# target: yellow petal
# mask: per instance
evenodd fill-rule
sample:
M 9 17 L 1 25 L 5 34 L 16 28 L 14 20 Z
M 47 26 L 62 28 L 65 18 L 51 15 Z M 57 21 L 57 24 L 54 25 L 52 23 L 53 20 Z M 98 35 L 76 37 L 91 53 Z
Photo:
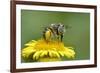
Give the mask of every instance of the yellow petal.
M 40 56 L 41 57 L 45 57 L 43 56 L 47 55 L 48 52 L 47 51 L 43 51 Z
M 43 51 L 41 50 L 42 51 L 38 51 L 33 55 L 33 59 L 37 60 L 38 59 L 40 55 Z
M 33 46 L 34 47 L 37 42 L 38 41 L 33 40 L 32 41 L 24 45 L 27 46 Z
M 60 58 L 60 56 L 58 52 L 56 51 L 51 51 L 56 57 Z
M 22 53 L 22 57 L 27 58 L 33 53 L 36 51 L 32 49 L 34 48 L 32 47 L 27 47 L 23 49 L 22 49 L 21 53 L 22 51 L 21 55 Z
M 69 58 L 73 58 L 74 56 L 74 54 L 69 52 L 70 51 L 64 51 L 65 56 Z
M 51 51 L 49 51 L 49 56 L 51 57 L 55 57 L 55 54 Z
M 73 58 L 75 55 L 75 51 L 72 49 L 67 48 L 69 47 L 65 47 L 66 56 L 71 57 Z
M 64 56 L 64 53 L 62 51 L 58 51 L 61 56 Z

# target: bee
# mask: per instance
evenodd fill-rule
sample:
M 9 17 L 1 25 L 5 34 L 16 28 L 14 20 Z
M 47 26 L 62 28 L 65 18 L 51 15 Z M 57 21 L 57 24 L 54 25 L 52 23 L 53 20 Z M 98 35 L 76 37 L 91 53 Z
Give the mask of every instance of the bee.
M 62 42 L 65 30 L 65 26 L 63 24 L 59 23 L 57 24 L 51 24 L 50 28 L 52 29 L 52 32 L 55 37 L 60 41 Z
M 46 27 L 45 28 L 43 32 L 43 37 L 47 42 L 51 40 L 51 39 L 53 35 L 55 39 L 56 38 L 58 41 L 62 42 L 63 40 L 64 34 L 66 30 L 65 29 L 66 27 L 66 29 L 70 27 L 68 26 L 66 26 L 65 28 L 64 24 L 58 23 L 56 24 L 51 24 L 50 26 Z

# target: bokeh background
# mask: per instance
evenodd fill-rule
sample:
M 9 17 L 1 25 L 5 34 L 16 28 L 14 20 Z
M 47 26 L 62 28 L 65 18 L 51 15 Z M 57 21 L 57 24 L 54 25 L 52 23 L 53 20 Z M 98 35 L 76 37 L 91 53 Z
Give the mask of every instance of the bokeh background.
M 44 27 L 49 25 L 53 23 L 61 23 L 65 25 L 65 26 L 68 25 L 72 27 L 68 29 L 66 29 L 66 30 L 63 41 L 64 41 L 65 46 L 72 46 L 74 49 L 76 53 L 76 56 L 74 60 L 85 60 L 90 59 L 90 15 L 89 13 L 71 12 L 63 12 L 51 11 L 47 11 L 31 10 L 21 10 L 21 48 L 24 48 L 25 47 L 24 44 L 27 43 L 32 40 L 37 40 L 41 38 L 42 36 L 42 32 Z

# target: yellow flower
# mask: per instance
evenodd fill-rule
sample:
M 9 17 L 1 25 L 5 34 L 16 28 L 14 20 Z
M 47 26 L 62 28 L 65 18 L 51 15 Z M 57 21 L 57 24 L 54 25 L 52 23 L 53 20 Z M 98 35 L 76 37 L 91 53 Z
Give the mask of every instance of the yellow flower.
M 26 46 L 26 47 L 22 49 L 22 57 L 26 59 L 29 59 L 32 54 L 31 60 L 32 59 L 36 61 L 43 61 L 41 62 L 46 61 L 60 61 L 62 57 L 66 57 L 70 59 L 73 59 L 75 56 L 75 52 L 72 47 L 65 47 L 63 43 L 64 42 L 60 42 L 52 40 L 47 43 L 45 40 L 42 39 L 37 41 L 33 40 L 30 42 L 24 45 Z

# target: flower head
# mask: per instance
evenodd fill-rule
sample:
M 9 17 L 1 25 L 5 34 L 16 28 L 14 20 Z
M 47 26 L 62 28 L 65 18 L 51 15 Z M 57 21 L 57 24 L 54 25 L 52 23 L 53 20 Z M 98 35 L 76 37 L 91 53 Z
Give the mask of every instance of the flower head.
M 32 60 L 39 61 L 57 61 L 61 60 L 62 57 L 66 57 L 70 59 L 73 59 L 75 56 L 75 52 L 72 47 L 65 47 L 63 43 L 64 42 L 60 42 L 52 40 L 51 40 L 48 42 L 47 42 L 43 39 L 37 41 L 33 40 L 30 42 L 24 45 L 26 46 L 26 47 L 22 49 L 22 56 L 24 59 L 28 59 L 31 58 Z

